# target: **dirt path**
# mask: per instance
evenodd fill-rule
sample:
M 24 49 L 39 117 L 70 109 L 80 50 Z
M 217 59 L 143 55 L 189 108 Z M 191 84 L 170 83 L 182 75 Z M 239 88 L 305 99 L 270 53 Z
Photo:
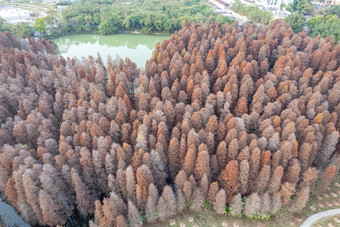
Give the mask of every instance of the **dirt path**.
M 309 227 L 314 223 L 319 220 L 326 217 L 335 215 L 340 214 L 340 209 L 330 209 L 332 210 L 328 210 L 317 213 L 309 217 L 302 223 L 300 227 Z

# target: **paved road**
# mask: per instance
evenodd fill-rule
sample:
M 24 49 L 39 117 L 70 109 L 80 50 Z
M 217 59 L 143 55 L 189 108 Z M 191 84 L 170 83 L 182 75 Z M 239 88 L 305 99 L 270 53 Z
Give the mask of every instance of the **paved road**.
M 335 215 L 340 214 L 340 209 L 330 209 L 332 210 L 328 210 L 321 212 L 317 213 L 309 217 L 305 220 L 300 227 L 309 227 L 314 223 L 319 220 L 326 217 Z

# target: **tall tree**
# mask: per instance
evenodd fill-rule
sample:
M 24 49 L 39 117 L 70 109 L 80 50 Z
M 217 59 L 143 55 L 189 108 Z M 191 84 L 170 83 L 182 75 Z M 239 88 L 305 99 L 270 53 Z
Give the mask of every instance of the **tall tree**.
M 82 214 L 87 215 L 94 212 L 94 203 L 95 199 L 89 188 L 87 186 L 82 180 L 78 174 L 76 170 L 77 169 L 72 168 L 71 171 L 72 184 L 75 190 L 76 194 L 76 200 L 77 208 Z
M 224 190 L 222 188 L 216 195 L 215 202 L 214 200 L 213 207 L 214 209 L 217 214 L 224 214 L 226 203 L 226 195 Z
M 131 226 L 136 227 L 142 226 L 142 219 L 135 205 L 130 201 L 128 203 L 128 219 L 129 223 Z
M 225 190 L 227 197 L 227 201 L 229 201 L 231 200 L 234 193 L 238 192 L 239 186 L 240 186 L 239 179 L 239 165 L 237 161 L 235 160 L 231 161 L 230 161 L 222 171 L 218 178 L 219 185 Z
M 42 190 L 40 190 L 39 195 L 39 202 L 42 212 L 42 216 L 45 223 L 52 226 L 65 224 L 68 220 L 66 214 L 62 211 L 61 207 L 58 207 L 58 204 L 54 202 L 46 191 Z

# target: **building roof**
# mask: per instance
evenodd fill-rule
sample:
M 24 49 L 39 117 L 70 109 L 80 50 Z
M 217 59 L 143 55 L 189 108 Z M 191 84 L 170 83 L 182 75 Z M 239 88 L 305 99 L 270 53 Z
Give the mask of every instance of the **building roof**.
M 229 3 L 227 3 L 221 0 L 213 0 L 223 5 L 229 5 Z

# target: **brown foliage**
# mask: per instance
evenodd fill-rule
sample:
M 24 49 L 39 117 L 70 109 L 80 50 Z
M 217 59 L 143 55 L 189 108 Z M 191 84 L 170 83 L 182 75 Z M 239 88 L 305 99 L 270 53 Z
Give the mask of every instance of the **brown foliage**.
M 241 97 L 238 101 L 236 106 L 235 111 L 236 116 L 240 116 L 239 117 L 243 116 L 243 114 L 248 113 L 247 99 L 245 97 Z
M 226 203 L 226 195 L 224 190 L 222 188 L 216 195 L 216 196 L 215 200 L 213 204 L 213 208 L 217 214 L 224 214 Z
M 187 153 L 185 157 L 185 160 L 183 164 L 183 170 L 188 174 L 186 175 L 190 175 L 192 174 L 194 170 L 194 166 L 196 161 L 197 152 L 194 144 L 191 144 L 189 148 L 188 149 Z
M 141 192 L 141 200 L 143 200 L 139 203 L 143 208 L 148 196 L 148 188 L 150 183 L 154 183 L 154 181 L 152 173 L 148 166 L 144 165 L 142 165 L 137 169 L 136 174 L 137 183 L 140 188 Z
M 200 180 L 203 176 L 205 174 L 206 176 L 210 176 L 209 158 L 209 153 L 206 151 L 208 150 L 202 150 L 198 152 L 198 154 L 195 165 L 194 173 L 196 180 Z
M 321 175 L 320 178 L 321 180 L 319 190 L 320 193 L 324 192 L 329 186 L 333 179 L 336 173 L 336 168 L 333 164 L 326 169 L 324 171 Z
M 289 203 L 297 187 L 296 209 L 302 209 L 319 174 L 316 168 L 327 168 L 321 175 L 321 192 L 325 189 L 339 170 L 336 151 L 339 147 L 340 86 L 339 79 L 339 45 L 332 39 L 309 38 L 305 32 L 296 34 L 281 20 L 273 21 L 268 27 L 237 23 L 221 25 L 216 22 L 191 24 L 186 19 L 184 27 L 169 38 L 155 45 L 153 55 L 141 71 L 130 59 L 114 61 L 109 57 L 105 67 L 101 58 L 65 59 L 56 53 L 57 49 L 53 42 L 31 38 L 23 40 L 8 33 L 0 33 L 0 194 L 32 225 L 63 225 L 75 209 L 85 215 L 95 214 L 94 225 L 133 226 L 141 225 L 140 211 L 148 213 L 148 220 L 153 221 L 157 212 L 164 219 L 189 207 L 201 211 L 205 198 L 214 203 L 217 192 L 224 190 L 226 199 L 240 214 L 240 198 L 246 196 L 246 215 L 251 216 L 255 213 L 274 213 Z M 175 182 L 175 194 L 169 186 L 168 182 Z M 158 191 L 163 189 L 163 195 L 158 200 Z M 222 213 L 222 204 L 217 210 Z
M 222 171 L 218 178 L 219 185 L 225 190 L 227 197 L 227 201 L 230 201 L 233 195 L 234 194 L 239 191 L 238 190 L 240 185 L 239 180 L 239 165 L 237 161 L 235 160 L 231 160 Z

